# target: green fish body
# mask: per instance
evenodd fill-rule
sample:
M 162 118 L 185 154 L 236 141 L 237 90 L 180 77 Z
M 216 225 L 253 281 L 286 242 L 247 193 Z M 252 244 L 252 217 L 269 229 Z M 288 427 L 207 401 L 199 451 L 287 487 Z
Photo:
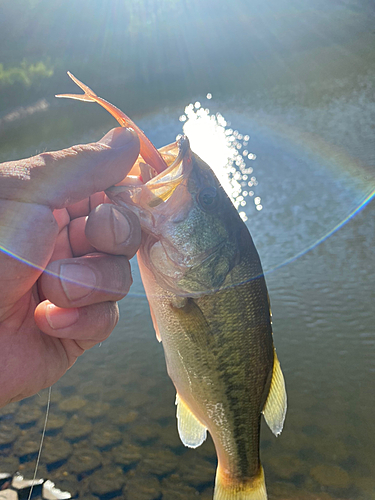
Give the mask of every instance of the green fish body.
M 259 457 L 259 437 L 262 412 L 270 428 L 277 436 L 282 430 L 286 409 L 286 395 L 283 377 L 273 344 L 269 299 L 260 260 L 249 231 L 212 171 L 199 157 L 192 153 L 187 138 L 181 138 L 178 143 L 159 150 L 170 165 L 166 171 L 152 178 L 142 186 L 121 186 L 110 189 L 107 193 L 113 201 L 131 208 L 140 218 L 143 231 L 142 245 L 138 253 L 138 261 L 158 340 L 163 343 L 168 373 L 176 388 L 178 431 L 184 445 L 194 448 L 203 443 L 208 429 L 213 439 L 218 458 L 214 500 L 263 500 L 267 499 L 263 471 Z M 147 169 L 147 165 L 142 164 L 141 171 Z

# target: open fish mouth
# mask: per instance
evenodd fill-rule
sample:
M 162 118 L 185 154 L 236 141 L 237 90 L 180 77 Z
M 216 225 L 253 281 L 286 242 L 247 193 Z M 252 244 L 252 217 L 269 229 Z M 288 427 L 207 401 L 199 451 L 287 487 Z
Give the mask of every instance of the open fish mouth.
M 139 156 L 130 174 L 120 183 L 105 190 L 108 198 L 116 204 L 125 206 L 135 212 L 140 219 L 142 228 L 147 232 L 154 232 L 161 221 L 167 218 L 176 223 L 183 219 L 187 216 L 189 207 L 189 194 L 186 186 L 192 167 L 192 161 L 189 141 L 186 136 L 181 136 L 176 142 L 164 147 L 159 150 L 166 164 L 166 169 L 159 173 Z M 180 203 L 183 199 L 187 203 Z
M 190 147 L 188 138 L 182 135 L 176 142 L 164 147 L 159 150 L 166 164 L 167 168 L 158 174 L 152 166 L 144 162 L 143 158 L 138 158 L 130 174 L 126 177 L 117 185 L 107 189 L 106 193 L 111 200 L 123 192 L 130 191 L 132 199 L 137 205 L 141 205 L 140 193 L 147 191 L 149 200 L 142 200 L 148 207 L 153 208 L 164 202 L 168 201 L 175 190 L 187 176 L 186 167 L 186 163 L 190 163 Z M 141 188 L 146 185 L 147 190 Z M 135 173 L 139 175 L 131 175 Z

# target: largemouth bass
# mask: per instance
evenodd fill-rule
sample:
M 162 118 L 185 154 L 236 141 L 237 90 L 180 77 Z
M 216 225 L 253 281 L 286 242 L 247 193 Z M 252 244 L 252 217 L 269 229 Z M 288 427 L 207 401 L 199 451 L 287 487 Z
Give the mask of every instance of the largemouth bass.
M 163 344 L 168 373 L 176 388 L 177 424 L 180 437 L 185 446 L 196 448 L 204 442 L 208 430 L 214 442 L 218 459 L 214 496 L 214 500 L 267 500 L 263 470 L 259 456 L 259 437 L 262 412 L 274 435 L 281 433 L 286 411 L 286 394 L 284 380 L 273 342 L 269 299 L 260 260 L 248 229 L 209 166 L 190 150 L 188 138 L 182 137 L 176 142 L 157 151 L 126 115 L 94 94 L 91 90 L 73 77 L 75 82 L 85 91 L 84 95 L 63 95 L 102 104 L 117 118 L 121 125 L 130 126 L 139 131 L 141 155 L 137 162 L 138 174 L 129 176 L 119 185 L 106 191 L 112 202 L 128 207 L 138 215 L 143 231 L 142 243 L 138 253 L 138 261 L 157 337 Z

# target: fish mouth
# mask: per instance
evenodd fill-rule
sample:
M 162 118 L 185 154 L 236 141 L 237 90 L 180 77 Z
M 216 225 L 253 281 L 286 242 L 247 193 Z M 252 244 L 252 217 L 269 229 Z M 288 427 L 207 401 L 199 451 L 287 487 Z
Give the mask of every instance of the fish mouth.
M 158 174 L 153 167 L 145 163 L 141 157 L 139 157 L 129 175 L 118 184 L 107 189 L 106 194 L 110 200 L 119 205 L 125 205 L 136 212 L 145 227 L 143 229 L 147 230 L 151 219 L 153 222 L 152 226 L 155 227 L 155 214 L 153 209 L 158 209 L 157 212 L 161 212 L 176 190 L 187 178 L 191 170 L 191 151 L 189 141 L 186 136 L 181 136 L 176 142 L 159 149 L 160 154 L 161 154 L 167 166 L 165 170 Z

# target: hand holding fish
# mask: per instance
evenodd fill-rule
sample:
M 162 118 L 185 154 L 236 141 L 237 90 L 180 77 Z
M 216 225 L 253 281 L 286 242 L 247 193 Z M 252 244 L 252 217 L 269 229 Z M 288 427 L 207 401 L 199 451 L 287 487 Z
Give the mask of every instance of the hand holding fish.
M 139 142 L 136 134 L 129 129 L 119 128 L 111 131 L 98 143 L 71 147 L 66 150 L 42 154 L 28 159 L 0 164 L 0 388 L 0 407 L 33 394 L 57 381 L 84 351 L 107 338 L 118 320 L 117 301 L 126 295 L 131 284 L 129 260 L 140 246 L 141 232 L 137 217 L 125 208 L 105 204 L 104 190 L 122 180 L 130 170 L 139 153 Z

